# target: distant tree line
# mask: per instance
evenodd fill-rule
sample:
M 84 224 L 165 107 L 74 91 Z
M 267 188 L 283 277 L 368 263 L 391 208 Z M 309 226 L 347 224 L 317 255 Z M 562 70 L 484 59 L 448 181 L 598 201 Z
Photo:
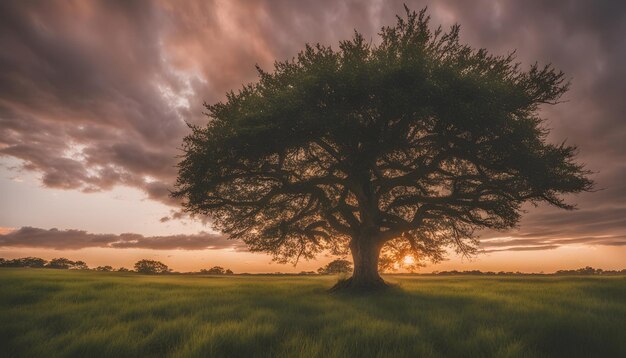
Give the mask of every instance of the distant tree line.
M 235 275 L 232 270 L 219 266 L 214 266 L 208 269 L 202 269 L 196 272 L 181 273 L 172 271 L 167 265 L 159 261 L 146 259 L 135 262 L 133 270 L 123 267 L 116 269 L 109 265 L 97 266 L 91 270 L 103 272 L 135 272 L 145 274 L 194 274 L 217 275 Z M 0 258 L 0 267 L 44 268 L 57 269 L 90 270 L 84 261 L 75 261 L 65 258 L 54 258 L 49 261 L 36 257 L 23 257 L 25 258 L 8 259 Z M 316 271 L 302 271 L 296 274 L 277 272 L 268 275 L 321 275 L 350 274 L 353 269 L 352 263 L 344 259 L 337 259 L 320 268 Z M 560 270 L 546 275 L 626 275 L 626 269 L 618 270 L 604 270 L 587 266 L 587 267 L 571 270 Z M 507 271 L 501 271 L 497 272 L 491 271 L 469 270 L 462 271 L 452 270 L 450 271 L 436 271 L 429 275 L 439 275 L 443 276 L 458 275 L 496 276 L 501 275 L 539 275 L 536 273 L 527 273 Z M 241 275 L 251 275 L 246 272 Z
M 450 271 L 437 271 L 433 272 L 433 274 L 445 276 L 448 275 L 485 275 L 489 276 L 494 275 L 519 275 L 524 274 L 518 271 L 517 272 L 507 271 L 501 271 L 497 272 L 489 271 L 483 272 L 479 270 L 468 270 L 462 271 L 452 270 Z
M 218 275 L 232 275 L 234 274 L 232 270 L 223 268 L 224 267 L 219 266 L 215 266 L 209 269 L 201 269 L 200 272 L 201 274 Z
M 6 260 L 0 257 L 0 267 L 21 267 L 40 268 L 63 269 L 88 269 L 87 264 L 83 261 L 74 261 L 64 258 L 55 258 L 49 261 L 36 257 L 26 257 L 9 260 Z
M 555 275 L 621 275 L 626 274 L 626 269 L 618 270 L 611 270 L 595 269 L 592 267 L 589 266 L 575 270 L 560 270 L 556 271 Z
M 554 273 L 546 274 L 549 275 L 626 275 L 626 269 L 620 270 L 612 270 L 594 269 L 593 267 L 587 266 L 588 267 L 571 270 L 559 270 Z M 502 271 L 496 272 L 490 271 L 470 270 L 462 271 L 453 270 L 449 271 L 439 271 L 433 272 L 433 274 L 445 276 L 448 275 L 481 275 L 485 276 L 508 275 L 538 275 L 537 273 L 523 273 L 518 271 L 514 272 L 510 271 Z M 546 275 L 542 271 L 539 275 Z
M 65 258 L 55 258 L 49 261 L 36 257 L 23 257 L 25 258 L 8 259 L 0 258 L 0 267 L 44 268 L 59 269 L 91 270 L 84 261 L 75 261 Z M 91 269 L 95 271 L 106 272 L 135 272 L 145 274 L 181 274 L 171 270 L 167 265 L 159 261 L 146 259 L 138 260 L 134 265 L 134 270 L 123 267 L 116 269 L 109 265 L 99 266 Z M 215 266 L 209 269 L 203 269 L 198 272 L 191 272 L 187 274 L 231 275 L 235 273 L 231 270 L 219 266 Z

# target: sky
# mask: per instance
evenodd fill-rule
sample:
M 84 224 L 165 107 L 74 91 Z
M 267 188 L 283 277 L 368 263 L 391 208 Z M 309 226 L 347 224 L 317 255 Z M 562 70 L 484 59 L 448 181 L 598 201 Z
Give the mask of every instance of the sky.
M 339 41 L 351 37 L 355 29 L 376 44 L 381 26 L 394 24 L 396 14 L 403 14 L 403 2 L 416 11 L 427 5 L 432 27 L 460 24 L 462 41 L 499 55 L 515 50 L 522 65 L 551 63 L 571 80 L 571 88 L 560 104 L 540 109 L 550 130 L 549 142 L 577 144 L 579 161 L 592 171 L 597 191 L 566 197 L 579 208 L 569 212 L 543 205 L 524 207 L 527 212 L 517 228 L 506 232 L 481 232 L 481 253 L 470 260 L 451 255 L 447 261 L 422 267 L 421 272 L 450 269 L 536 272 L 592 266 L 607 269 L 626 269 L 626 35 L 626 3 L 617 1 L 279 1 L 17 1 L 0 1 L 0 230 L 0 257 L 65 257 L 85 260 L 90 266 L 107 265 L 131 267 L 139 258 L 157 259 L 182 272 L 219 265 L 240 272 L 296 272 L 315 269 L 335 257 L 326 255 L 294 266 L 272 263 L 269 255 L 247 252 L 244 245 L 212 230 L 208 219 L 182 216 L 179 203 L 167 195 L 174 182 L 182 138 L 189 132 L 186 123 L 206 124 L 202 104 L 224 100 L 226 92 L 256 80 L 255 64 L 270 70 L 274 61 L 290 59 L 309 42 L 337 47 Z

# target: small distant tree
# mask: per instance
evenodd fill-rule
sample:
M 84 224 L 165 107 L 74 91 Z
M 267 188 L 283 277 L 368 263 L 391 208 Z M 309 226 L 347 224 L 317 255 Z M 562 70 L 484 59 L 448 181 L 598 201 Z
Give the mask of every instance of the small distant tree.
M 225 274 L 228 275 L 233 275 L 234 273 L 232 270 L 228 269 L 226 269 Z
M 109 272 L 113 271 L 113 270 L 112 266 L 107 265 L 105 266 L 100 266 L 96 267 L 95 271 Z
M 130 272 L 130 270 L 124 267 L 121 267 L 116 271 L 121 272 Z
M 82 261 L 78 260 L 80 261 L 75 261 L 71 268 L 72 269 L 86 270 L 89 269 L 87 265 L 84 261 Z
M 578 269 L 578 273 L 582 275 L 592 275 L 597 273 L 599 271 L 590 266 L 586 266 L 586 267 Z
M 5 260 L 7 259 L 0 258 L 0 267 L 20 267 L 19 264 L 20 264 L 18 260 L 20 259 L 11 259 Z
M 300 275 L 304 276 L 309 275 L 314 275 L 317 273 L 314 271 L 301 271 L 297 274 Z
M 206 274 L 213 275 L 217 275 L 232 274 L 234 273 L 230 270 L 227 270 L 220 266 L 215 266 L 211 268 L 207 270 L 208 269 L 204 269 L 200 270 L 201 273 Z
M 162 274 L 167 273 L 170 271 L 169 267 L 165 264 L 159 261 L 153 260 L 144 259 L 135 263 L 134 267 L 136 272 L 146 274 Z
M 73 261 L 66 258 L 54 258 L 44 267 L 55 269 L 78 269 L 83 270 L 88 268 L 87 264 L 83 261 Z
M 24 266 L 25 267 L 38 268 L 42 268 L 46 265 L 47 261 L 47 260 L 41 258 L 35 257 L 25 257 L 27 258 L 22 258 L 21 260 Z
M 74 262 L 66 258 L 53 258 L 46 266 L 46 267 L 54 269 L 68 269 L 73 266 Z
M 352 273 L 352 264 L 350 261 L 343 259 L 337 259 L 329 263 L 324 267 L 318 269 L 318 272 L 322 274 L 335 274 Z
M 20 258 L 10 260 L 0 259 L 0 267 L 20 267 L 41 268 L 46 265 L 47 261 L 41 258 L 35 257 L 26 257 Z
M 380 254 L 395 256 L 397 262 L 409 253 L 421 260 L 440 261 L 450 248 L 463 255 L 476 254 L 478 244 L 476 233 L 482 229 L 504 230 L 514 227 L 520 220 L 523 204 L 544 202 L 566 210 L 574 207 L 564 201 L 564 195 L 592 190 L 589 172 L 576 161 L 577 147 L 564 143 L 554 144 L 547 140 L 549 132 L 540 111 L 542 105 L 557 104 L 570 85 L 563 73 L 550 66 L 532 65 L 524 71 L 512 53 L 502 57 L 461 43 L 458 24 L 446 32 L 432 29 L 425 9 L 419 13 L 406 9 L 406 16 L 398 17 L 395 25 L 381 28 L 380 39 L 373 44 L 358 32 L 335 49 L 322 45 L 308 46 L 292 60 L 276 62 L 273 71 L 259 70 L 259 81 L 227 94 L 225 101 L 206 106 L 209 119 L 206 126 L 192 126 L 192 133 L 185 138 L 174 197 L 182 198 L 185 210 L 193 214 L 209 216 L 216 229 L 246 243 L 251 251 L 268 252 L 281 262 L 310 258 L 321 252 L 342 253 L 350 250 L 355 266 L 353 276 L 334 289 L 379 289 L 387 286 L 377 272 Z
M 605 272 L 601 269 L 596 269 L 590 266 L 585 266 L 587 267 L 577 269 L 575 270 L 559 270 L 554 274 L 561 275 L 600 275 L 604 273 Z

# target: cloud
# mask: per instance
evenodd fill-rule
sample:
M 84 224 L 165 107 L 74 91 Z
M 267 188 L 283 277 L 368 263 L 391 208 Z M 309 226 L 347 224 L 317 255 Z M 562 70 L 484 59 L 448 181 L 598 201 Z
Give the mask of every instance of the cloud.
M 540 245 L 538 246 L 519 246 L 500 249 L 486 249 L 481 251 L 481 253 L 489 253 L 507 251 L 537 251 L 550 250 L 555 249 L 559 247 L 559 245 Z
M 246 251 L 246 246 L 242 242 L 228 239 L 224 235 L 202 232 L 192 235 L 145 236 L 133 233 L 113 234 L 95 234 L 80 230 L 71 229 L 66 230 L 23 227 L 18 229 L 0 228 L 0 247 L 29 248 L 41 248 L 61 250 L 74 250 L 86 248 L 112 248 L 123 249 L 128 248 L 162 250 L 171 250 L 175 249 L 186 250 L 233 249 L 240 251 Z M 523 237 L 503 237 L 491 238 L 482 240 L 480 245 L 482 253 L 488 253 L 504 251 L 529 251 L 550 250 L 572 244 L 585 245 L 626 246 L 626 235 L 619 236 L 615 235 L 553 238 L 538 234 L 534 235 L 527 234 Z
M 274 61 L 292 58 L 307 42 L 328 44 L 337 47 L 338 41 L 350 37 L 355 27 L 375 43 L 380 26 L 393 23 L 404 2 L 414 9 L 425 7 L 427 1 L 317 1 L 313 2 L 273 1 L 195 1 L 182 2 L 148 1 L 122 2 L 107 1 L 71 2 L 64 1 L 20 2 L 0 2 L 0 117 L 0 155 L 20 159 L 24 170 L 38 172 L 45 187 L 89 192 L 107 190 L 120 185 L 141 189 L 148 198 L 177 208 L 179 203 L 167 195 L 175 180 L 178 149 L 188 130 L 184 122 L 204 123 L 202 102 L 213 103 L 224 98 L 226 92 L 256 79 L 255 63 L 268 70 Z M 515 49 L 524 67 L 535 61 L 553 64 L 573 80 L 564 104 L 541 109 L 554 142 L 566 140 L 579 146 L 581 161 L 588 164 L 601 191 L 569 197 L 581 209 L 571 213 L 544 206 L 529 209 L 518 229 L 509 234 L 531 240 L 540 233 L 547 238 L 611 235 L 620 237 L 626 234 L 626 101 L 622 100 L 626 85 L 626 3 L 615 1 L 593 1 L 575 0 L 558 2 L 477 0 L 428 3 L 434 25 L 460 23 L 462 40 L 502 55 Z
M 0 46 L 4 49 L 0 55 L 0 155 L 11 156 L 22 160 L 24 169 L 39 172 L 45 187 L 91 191 L 108 190 L 117 185 L 126 185 L 144 190 L 150 198 L 175 205 L 168 197 L 166 189 L 175 179 L 176 150 L 186 130 L 181 108 L 169 101 L 162 88 L 181 88 L 183 82 L 164 61 L 158 25 L 159 10 L 148 3 L 85 2 L 2 3 L 0 7 Z
M 46 229 L 27 227 L 23 227 L 13 231 L 0 233 L 0 247 L 39 248 L 62 250 L 74 250 L 86 248 L 114 248 L 123 249 L 128 248 L 162 250 L 172 250 L 176 249 L 185 250 L 232 249 L 243 251 L 245 247 L 241 242 L 227 239 L 224 235 L 202 232 L 192 235 L 175 235 L 146 237 L 140 234 L 124 233 L 119 235 L 111 234 L 95 234 L 80 230 L 71 230 Z
M 3 235 L 11 232 L 15 230 L 14 228 L 6 227 L 0 227 L 0 235 Z
M 571 237 L 549 233 L 553 237 L 537 233 L 539 234 L 525 234 L 524 237 L 514 237 L 494 238 L 482 240 L 480 244 L 481 249 L 480 253 L 488 253 L 506 251 L 533 251 L 550 250 L 569 245 L 584 245 L 591 246 L 595 245 L 610 246 L 626 246 L 626 235 L 581 236 L 577 236 Z

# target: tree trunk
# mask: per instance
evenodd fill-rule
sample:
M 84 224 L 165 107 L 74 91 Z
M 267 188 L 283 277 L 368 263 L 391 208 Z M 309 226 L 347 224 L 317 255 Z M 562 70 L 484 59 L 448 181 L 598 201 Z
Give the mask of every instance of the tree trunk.
M 338 282 L 331 290 L 331 292 L 347 289 L 357 291 L 368 291 L 379 290 L 388 287 L 388 286 L 378 273 L 378 262 L 382 244 L 378 242 L 371 237 L 362 237 L 360 238 L 353 238 L 350 244 L 350 247 L 353 258 L 354 266 L 354 271 L 352 277 L 346 280 Z

